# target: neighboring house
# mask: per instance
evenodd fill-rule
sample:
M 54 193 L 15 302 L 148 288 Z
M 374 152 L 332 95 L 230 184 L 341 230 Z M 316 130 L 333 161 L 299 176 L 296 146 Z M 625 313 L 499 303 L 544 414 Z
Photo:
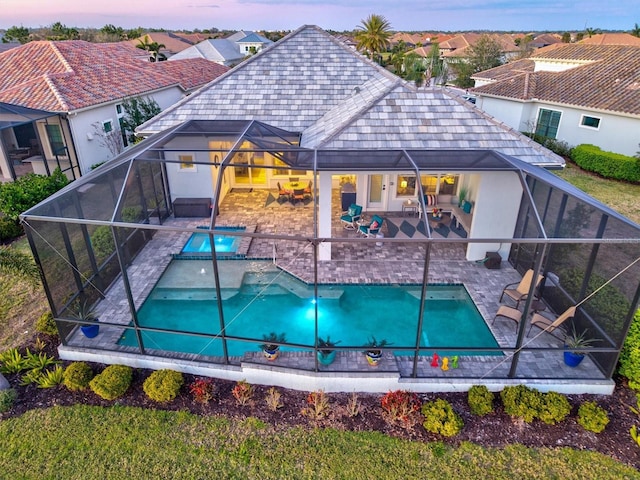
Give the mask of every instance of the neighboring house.
M 294 388 L 387 391 L 402 388 L 414 391 L 463 390 L 481 382 L 496 390 L 507 384 L 531 383 L 542 389 L 596 393 L 612 392 L 615 366 L 640 295 L 639 227 L 544 169 L 563 167 L 563 159 L 441 88 L 417 89 L 316 27 L 304 26 L 137 128 L 147 139 L 22 215 L 36 259 L 41 259 L 45 290 L 61 336 L 60 358 L 173 369 Z M 563 365 L 564 344 L 547 331 L 529 335 L 532 311 L 559 314 L 569 307 L 573 325 L 598 343 L 578 369 Z M 83 299 L 98 304 L 100 336 L 84 339 L 70 312 Z M 391 341 L 383 365 L 372 371 L 362 354 L 364 340 L 373 335 Z M 262 334 L 286 331 L 285 351 L 274 365 L 258 352 Z M 458 345 L 433 339 L 445 330 L 462 339 L 459 369 L 431 368 L 429 359 L 437 353 L 458 359 Z M 318 366 L 319 335 L 340 339 L 340 360 L 325 369 Z M 477 325 L 496 334 L 489 344 L 473 345 L 481 331 L 460 325 L 457 311 L 481 317 Z M 508 291 L 519 302 L 500 306 L 502 287 L 522 278 L 522 286 Z M 239 240 L 222 260 L 222 239 L 235 230 Z M 445 210 L 456 218 L 445 230 L 441 214 Z M 344 307 L 348 314 L 338 319 L 328 305 Z M 356 217 L 353 201 L 376 226 Z M 337 335 L 342 319 L 354 320 Z M 495 320 L 499 308 L 512 317 Z M 445 318 L 433 328 L 436 310 Z M 386 335 L 410 332 L 401 340 Z M 284 192 L 286 206 L 277 202 L 283 188 Z M 196 246 L 187 238 L 198 232 Z M 50 246 L 65 245 L 63 254 Z M 538 274 L 545 280 L 536 291 Z
M 519 49 L 515 44 L 514 40 L 509 34 L 488 34 L 466 33 L 455 36 L 455 37 L 438 43 L 440 50 L 441 57 L 446 61 L 450 63 L 464 61 L 469 55 L 469 49 L 475 45 L 483 36 L 487 36 L 500 45 L 502 54 L 502 60 L 505 62 L 518 55 Z
M 194 42 L 182 36 L 169 32 L 150 32 L 136 39 L 125 42 L 137 48 L 143 43 L 155 43 L 165 46 L 160 49 L 160 53 L 169 58 L 178 53 L 188 48 L 194 44 Z
M 640 38 L 627 33 L 606 33 L 604 34 L 598 34 L 591 37 L 583 38 L 578 44 L 601 45 L 619 45 L 640 46 Z
M 475 74 L 476 87 L 471 90 L 477 97 L 477 107 L 519 131 L 529 132 L 566 142 L 571 146 L 587 143 L 596 145 L 604 150 L 635 156 L 640 140 L 640 69 L 640 46 L 591 44 L 587 43 L 565 44 L 561 43 L 538 50 L 534 56 Z
M 238 44 L 239 51 L 246 56 L 255 54 L 261 51 L 265 48 L 274 43 L 270 40 L 254 32 L 238 32 L 226 38 Z
M 552 45 L 559 43 L 562 43 L 562 35 L 546 33 L 535 36 L 530 45 L 531 46 L 537 49 Z
M 169 58 L 169 61 L 197 58 L 202 58 L 226 66 L 232 67 L 243 61 L 246 55 L 239 50 L 239 46 L 235 43 L 227 39 L 209 39 L 192 46 Z
M 125 98 L 141 96 L 154 99 L 163 110 L 205 84 L 226 72 L 228 68 L 200 59 L 152 63 L 140 57 L 140 50 L 126 43 L 95 44 L 83 41 L 34 41 L 0 54 L 0 102 L 49 112 L 50 116 L 21 127 L 21 131 L 5 129 L 0 156 L 5 162 L 11 151 L 19 147 L 31 147 L 35 141 L 40 152 L 28 160 L 35 173 L 46 173 L 45 161 L 53 168 L 61 162 L 68 168 L 76 164 L 80 170 L 70 174 L 70 178 L 75 178 L 89 171 L 92 165 L 110 160 L 115 154 L 97 138 L 96 132 L 118 130 L 124 114 L 122 103 Z M 3 178 L 12 178 L 12 172 L 2 169 Z M 127 140 L 124 134 L 122 140 L 127 147 Z

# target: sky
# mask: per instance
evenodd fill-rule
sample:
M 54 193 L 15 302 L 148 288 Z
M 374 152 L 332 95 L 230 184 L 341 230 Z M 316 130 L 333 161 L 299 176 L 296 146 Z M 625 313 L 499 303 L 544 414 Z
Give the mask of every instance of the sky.
M 389 22 L 393 31 L 454 31 L 465 30 L 532 31 L 582 31 L 586 28 L 628 31 L 640 20 L 640 0 L 581 0 L 577 1 L 545 0 L 299 0 L 110 0 L 103 1 L 78 0 L 0 0 L 0 30 L 15 26 L 34 28 L 60 22 L 68 27 L 100 27 L 110 24 L 127 29 L 138 27 L 177 30 L 209 29 L 230 30 L 294 30 L 304 25 L 316 25 L 326 30 L 352 31 L 371 14 L 383 15 Z

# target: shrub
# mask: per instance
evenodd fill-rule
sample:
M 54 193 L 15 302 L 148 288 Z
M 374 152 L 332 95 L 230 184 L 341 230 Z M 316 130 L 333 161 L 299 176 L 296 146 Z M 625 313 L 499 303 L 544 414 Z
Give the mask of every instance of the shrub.
M 166 369 L 155 371 L 144 381 L 143 389 L 147 396 L 152 400 L 162 403 L 168 402 L 174 400 L 177 396 L 184 382 L 182 373 L 175 371 Z
M 640 310 L 637 310 L 632 321 L 621 352 L 619 362 L 618 373 L 628 379 L 629 387 L 640 392 Z
M 108 257 L 115 252 L 115 247 L 111 230 L 108 226 L 102 225 L 97 227 L 90 237 L 95 257 L 99 263 L 103 262 Z
M 381 406 L 383 410 L 383 418 L 388 422 L 402 422 L 408 424 L 415 420 L 415 413 L 420 411 L 421 403 L 417 395 L 413 392 L 401 390 L 391 391 L 384 395 L 381 400 Z
M 592 401 L 587 401 L 579 406 L 577 422 L 586 430 L 598 433 L 602 432 L 610 421 L 606 410 Z
M 571 406 L 566 396 L 556 392 L 547 392 L 543 397 L 543 401 L 538 416 L 543 422 L 550 425 L 554 425 L 564 420 L 571 413 Z
M 0 240 L 4 241 L 13 239 L 20 236 L 24 233 L 22 226 L 15 219 L 7 217 L 8 216 L 0 215 Z
M 103 370 L 103 372 L 94 377 L 89 383 L 91 390 L 99 396 L 107 400 L 113 400 L 125 394 L 131 384 L 133 372 L 130 367 L 122 365 L 110 365 Z
M 214 396 L 215 390 L 215 385 L 211 379 L 198 379 L 193 382 L 189 387 L 189 391 L 193 396 L 195 401 L 199 403 L 207 404 Z
M 506 413 L 512 417 L 520 418 L 529 424 L 538 416 L 542 406 L 543 400 L 541 392 L 523 385 L 508 386 L 503 389 L 500 394 Z
M 58 332 L 56 324 L 53 316 L 50 311 L 42 314 L 38 319 L 36 323 L 36 331 L 45 334 L 53 336 L 57 336 Z
M 281 400 L 282 396 L 281 392 L 274 387 L 270 387 L 265 397 L 265 401 L 268 407 L 272 411 L 276 411 L 284 406 Z
M 425 402 L 422 406 L 421 411 L 425 418 L 423 425 L 428 432 L 437 433 L 447 437 L 454 436 L 460 432 L 464 425 L 462 418 L 455 412 L 449 402 L 443 399 L 436 399 L 438 400 Z
M 17 394 L 15 390 L 10 388 L 11 389 L 0 390 L 0 413 L 3 413 L 9 411 L 13 405 L 17 397 Z
M 27 348 L 25 358 L 25 369 L 35 370 L 42 371 L 46 368 L 60 363 L 59 361 L 43 352 L 37 353 L 31 353 Z
M 70 182 L 67 177 L 57 167 L 54 172 L 49 176 L 38 175 L 29 173 L 11 182 L 0 184 L 0 211 L 4 213 L 7 217 L 17 220 L 20 214 L 37 204 L 65 186 Z
M 39 388 L 51 388 L 62 384 L 64 380 L 64 369 L 58 364 L 53 370 L 46 370 L 42 371 L 36 381 Z
M 585 170 L 593 172 L 607 178 L 637 183 L 640 182 L 640 161 L 636 158 L 611 152 L 603 151 L 597 146 L 586 144 L 582 144 L 574 148 L 571 153 L 572 160 L 579 166 Z
M 248 404 L 252 402 L 253 397 L 254 393 L 254 387 L 245 380 L 240 380 L 242 381 L 238 381 L 232 390 L 232 394 L 236 400 L 238 404 L 243 406 Z
M 307 396 L 306 403 L 307 401 L 307 407 L 302 409 L 301 413 L 306 416 L 314 420 L 319 420 L 329 415 L 330 411 L 330 405 L 328 397 L 322 389 L 314 392 L 310 392 Z
M 0 373 L 4 373 L 9 374 L 18 373 L 22 371 L 27 369 L 27 360 L 22 355 L 16 348 L 12 348 L 5 351 L 0 354 Z
M 472 414 L 480 416 L 486 415 L 494 411 L 493 403 L 494 399 L 494 394 L 488 390 L 487 386 L 481 385 L 473 385 L 468 392 L 467 400 Z
M 69 390 L 74 391 L 85 390 L 89 385 L 89 383 L 93 377 L 93 372 L 90 366 L 84 362 L 73 362 L 65 369 L 64 376 L 64 384 Z

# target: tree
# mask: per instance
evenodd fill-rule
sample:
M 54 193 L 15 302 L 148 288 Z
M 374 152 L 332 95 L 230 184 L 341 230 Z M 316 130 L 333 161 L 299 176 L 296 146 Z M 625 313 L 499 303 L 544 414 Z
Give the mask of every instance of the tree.
M 122 121 L 122 128 L 127 132 L 129 141 L 134 143 L 138 140 L 133 133 L 138 126 L 157 115 L 162 111 L 159 105 L 153 98 L 134 97 L 129 99 L 125 99 L 122 104 L 125 115 Z
M 368 19 L 362 21 L 362 25 L 356 27 L 357 31 L 355 35 L 358 50 L 363 51 L 369 58 L 374 59 L 381 52 L 387 49 L 390 44 L 391 30 L 390 23 L 386 20 L 384 16 L 373 14 L 366 18 Z
M 534 49 L 533 44 L 533 39 L 534 41 L 533 35 L 529 34 L 521 38 L 516 39 L 515 43 L 519 48 L 517 59 L 521 59 L 530 57 Z
M 502 50 L 500 44 L 488 35 L 482 35 L 475 44 L 468 49 L 469 53 L 466 59 L 462 59 L 458 62 L 452 65 L 457 77 L 454 83 L 461 88 L 467 88 L 472 87 L 474 83 L 471 78 L 475 73 L 502 65 Z
M 6 30 L 4 37 L 2 39 L 2 43 L 8 43 L 15 40 L 22 44 L 29 42 L 29 35 L 30 33 L 28 28 L 22 27 L 13 26 Z
M 405 79 L 408 81 L 413 81 L 417 87 L 421 87 L 425 81 L 427 69 L 424 59 L 415 53 L 410 53 L 405 56 L 404 70 L 405 68 Z
M 145 35 L 142 39 L 138 39 L 138 43 L 136 47 L 144 50 L 150 53 L 150 61 L 153 62 L 165 60 L 167 59 L 166 55 L 160 52 L 161 48 L 166 48 L 166 46 L 157 42 L 151 42 L 149 36 Z
M 77 29 L 72 27 L 68 27 L 60 22 L 56 22 L 50 26 L 51 34 L 48 38 L 51 40 L 71 40 L 78 39 L 79 33 Z
M 585 32 L 588 36 L 590 38 L 594 35 L 598 33 L 600 31 L 597 29 L 591 28 L 587 28 L 586 27 Z
M 630 33 L 634 36 L 640 38 L 640 25 L 639 27 L 638 23 L 635 23 L 633 28 Z
M 565 43 L 570 43 L 571 41 L 571 34 L 568 32 L 564 32 L 562 36 L 562 42 Z

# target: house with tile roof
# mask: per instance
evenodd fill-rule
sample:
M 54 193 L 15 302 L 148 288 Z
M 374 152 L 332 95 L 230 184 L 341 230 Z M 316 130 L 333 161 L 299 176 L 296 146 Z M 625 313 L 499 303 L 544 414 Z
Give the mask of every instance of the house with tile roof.
M 572 393 L 611 393 L 615 366 L 639 297 L 639 227 L 541 167 L 561 168 L 564 160 L 441 88 L 419 88 L 393 75 L 315 26 L 304 26 L 137 128 L 147 138 L 22 215 L 36 258 L 66 260 L 42 262 L 44 286 L 61 337 L 60 358 L 170 369 L 294 388 L 377 391 L 405 388 L 417 391 L 465 390 L 480 382 L 494 389 L 521 383 Z M 530 312 L 544 310 L 597 341 L 579 368 L 563 365 L 564 343 L 546 331 L 531 333 Z M 88 299 L 100 314 L 99 335 L 86 338 L 71 313 L 77 302 Z M 374 334 L 392 343 L 382 364 L 372 371 L 362 353 L 364 340 Z M 287 333 L 275 364 L 258 351 L 268 331 Z M 319 336 L 341 339 L 335 365 L 318 365 Z M 523 301 L 501 306 L 501 290 L 522 278 Z M 448 371 L 431 368 L 429 358 L 438 354 L 460 357 L 460 365 Z M 611 279 L 595 302 L 584 286 Z M 89 239 L 110 230 L 114 244 L 100 248 Z M 462 323 L 463 312 L 475 312 L 473 325 Z M 359 219 L 349 213 L 351 202 L 363 208 Z M 484 330 L 491 333 L 486 342 L 474 343 Z M 64 244 L 68 248 L 61 254 L 50 246 Z M 328 305 L 345 305 L 346 315 Z M 234 245 L 223 246 L 231 231 Z
M 0 53 L 0 102 L 48 112 L 55 115 L 33 122 L 28 133 L 21 133 L 19 139 L 13 129 L 3 132 L 3 143 L 0 156 L 4 162 L 8 161 L 8 152 L 23 145 L 28 146 L 34 141 L 39 144 L 39 153 L 28 160 L 35 173 L 44 173 L 60 164 L 71 170 L 74 164 L 77 171 L 69 172 L 70 178 L 76 178 L 90 170 L 92 165 L 109 160 L 117 153 L 102 141 L 101 132 L 118 131 L 124 114 L 122 103 L 124 99 L 132 97 L 146 97 L 155 100 L 162 110 L 226 72 L 229 68 L 201 59 L 190 59 L 172 62 L 151 63 L 139 52 L 145 53 L 125 42 L 98 44 L 75 40 L 71 41 L 35 41 Z M 11 179 L 11 172 L 3 168 L 3 176 Z
M 509 63 L 474 75 L 476 87 L 471 90 L 476 96 L 478 107 L 518 131 L 532 132 L 567 143 L 571 146 L 582 144 L 594 144 L 605 150 L 627 155 L 636 155 L 640 138 L 636 133 L 640 130 L 640 46 L 622 44 L 606 45 L 580 42 L 575 44 L 557 44 L 540 49 L 530 58 Z
M 495 150 L 533 164 L 554 168 L 564 167 L 564 160 L 516 131 L 477 110 L 470 104 L 440 88 L 419 89 L 370 61 L 317 27 L 307 25 L 242 64 L 189 97 L 184 99 L 138 128 L 138 134 L 148 136 L 174 127 L 186 121 L 211 120 L 254 120 L 300 135 L 300 147 L 307 148 L 346 149 L 484 149 Z M 359 192 L 368 209 L 399 210 L 409 192 L 401 185 L 416 184 L 416 179 L 403 180 L 396 175 L 360 175 L 356 179 Z M 295 169 L 265 170 L 254 176 L 242 166 L 230 170 L 224 178 L 224 188 L 275 188 L 278 182 L 296 174 Z M 194 192 L 194 182 L 178 171 L 170 171 L 173 194 L 178 197 Z M 201 197 L 212 197 L 214 185 L 210 177 L 200 191 Z M 468 175 L 464 182 L 476 182 L 481 178 Z M 442 192 L 459 187 L 442 184 Z M 324 53 L 320 57 L 315 54 L 319 45 Z M 438 180 L 424 180 L 437 186 Z M 448 169 L 455 172 L 455 161 Z
M 182 35 L 178 35 L 171 32 L 149 32 L 138 38 L 126 41 L 129 44 L 137 48 L 142 43 L 157 43 L 165 46 L 159 50 L 167 59 L 193 45 L 194 43 L 190 38 Z

